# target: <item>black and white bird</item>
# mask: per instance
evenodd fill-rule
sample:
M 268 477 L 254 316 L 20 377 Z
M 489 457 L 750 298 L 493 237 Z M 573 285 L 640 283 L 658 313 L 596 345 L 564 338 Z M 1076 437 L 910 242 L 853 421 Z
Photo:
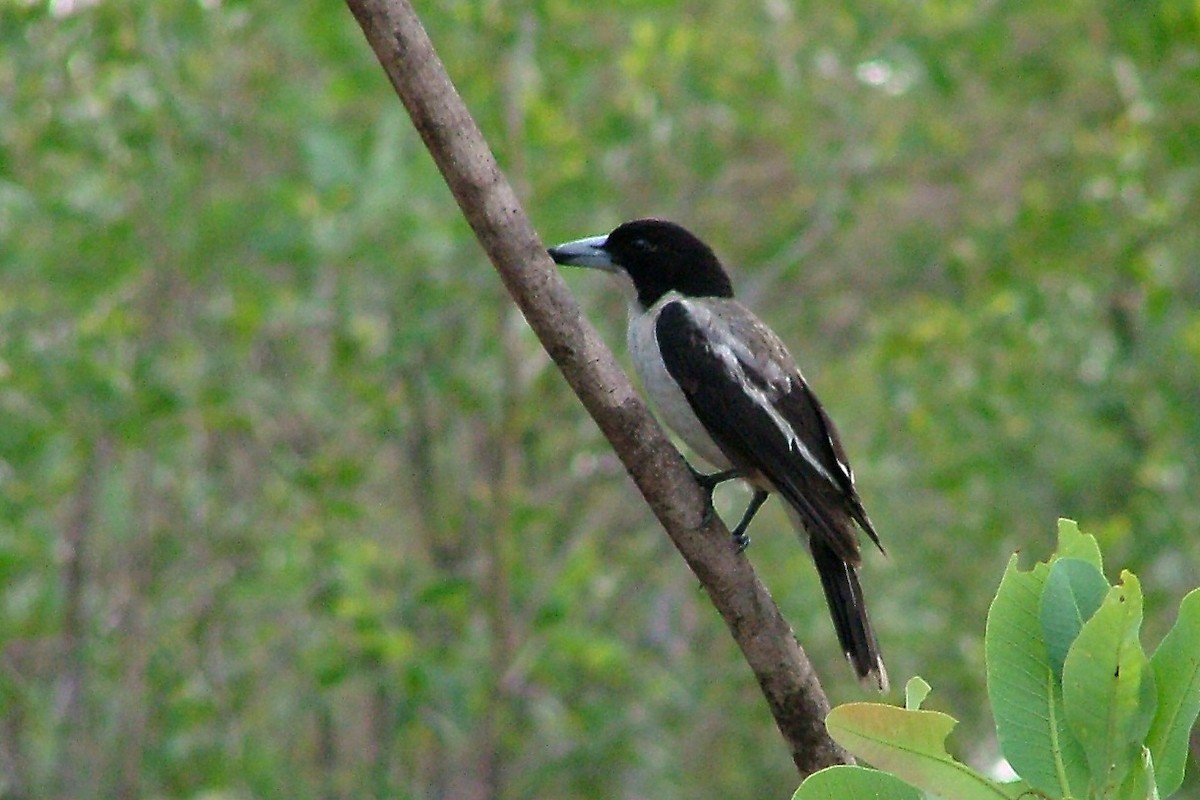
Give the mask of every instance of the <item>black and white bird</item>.
M 619 275 L 631 293 L 627 340 L 632 362 L 650 399 L 664 421 L 691 449 L 722 472 L 698 477 L 709 492 L 721 481 L 738 476 L 754 488 L 753 498 L 733 533 L 739 550 L 746 548 L 749 522 L 771 492 L 778 492 L 814 559 L 841 646 L 860 679 L 886 691 L 889 681 L 868 616 L 857 572 L 861 559 L 856 523 L 882 551 L 879 539 L 858 495 L 852 471 L 833 424 L 778 336 L 735 298 L 731 281 L 712 249 L 678 224 L 654 219 L 627 221 L 608 234 L 581 239 L 550 248 L 549 254 L 558 264 L 595 268 Z

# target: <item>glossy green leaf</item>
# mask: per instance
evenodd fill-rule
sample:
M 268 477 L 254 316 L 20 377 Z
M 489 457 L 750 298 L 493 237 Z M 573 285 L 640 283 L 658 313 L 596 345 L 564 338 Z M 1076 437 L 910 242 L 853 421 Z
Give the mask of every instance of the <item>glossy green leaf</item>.
M 1014 555 L 1008 565 L 988 615 L 985 635 L 988 693 L 992 706 L 1002 752 L 1015 771 L 1033 787 L 1051 796 L 1082 795 L 1088 784 L 1087 762 L 1082 750 L 1069 731 L 1064 716 L 1061 690 L 1050 661 L 1040 622 L 1040 599 L 1050 569 L 1041 562 L 1028 571 L 1020 570 Z
M 1074 520 L 1059 518 L 1058 523 L 1058 541 L 1055 554 L 1055 558 L 1071 558 L 1078 559 L 1088 562 L 1103 574 L 1103 566 L 1102 557 L 1098 542 L 1094 536 L 1082 533 Z
M 1200 711 L 1200 588 L 1188 594 L 1182 602 L 1177 620 L 1158 647 L 1151 659 L 1157 692 L 1157 710 L 1147 738 L 1147 745 L 1153 755 L 1158 788 L 1163 796 L 1171 795 L 1181 785 L 1188 756 L 1189 735 Z
M 906 683 L 905 690 L 905 708 L 909 710 L 919 710 L 922 704 L 929 694 L 931 690 L 929 683 L 919 676 L 915 676 Z
M 1154 711 L 1153 674 L 1138 638 L 1142 617 L 1142 594 L 1137 577 L 1126 571 L 1122 573 L 1122 583 L 1111 589 L 1100 607 L 1084 625 L 1066 658 L 1063 669 L 1063 697 L 1067 720 L 1072 732 L 1083 748 L 1090 769 L 1092 790 L 1109 791 L 1118 787 L 1138 760 L 1142 743 L 1150 727 Z
M 965 800 L 998 800 L 1017 797 L 1020 789 L 995 783 L 950 756 L 945 749 L 945 739 L 957 723 L 953 718 L 940 712 L 911 710 L 880 704 L 854 703 L 836 707 L 827 717 L 826 726 L 833 738 L 857 756 L 878 768 L 886 770 L 928 793 Z
M 1139 748 L 1139 755 L 1120 788 L 1118 795 L 1123 800 L 1157 800 L 1161 796 L 1156 781 L 1153 757 L 1148 747 Z
M 1061 680 L 1062 666 L 1068 652 L 1083 625 L 1100 606 L 1110 587 L 1101 572 L 1090 562 L 1075 558 L 1058 558 L 1053 560 L 1039 603 L 1039 615 L 1050 661 L 1057 680 Z
M 858 766 L 839 765 L 824 769 L 808 777 L 793 795 L 793 800 L 845 800 L 849 798 L 870 798 L 874 800 L 921 800 L 922 795 L 920 791 L 891 774 Z

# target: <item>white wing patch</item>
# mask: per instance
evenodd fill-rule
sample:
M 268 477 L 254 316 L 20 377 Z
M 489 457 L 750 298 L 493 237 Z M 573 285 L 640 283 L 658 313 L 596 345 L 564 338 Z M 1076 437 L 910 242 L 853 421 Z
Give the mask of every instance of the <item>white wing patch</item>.
M 836 485 L 836 481 L 828 471 L 814 456 L 789 423 L 779 412 L 772 401 L 763 390 L 754 385 L 746 375 L 743 363 L 727 343 L 714 344 L 713 352 L 719 357 L 726 368 L 745 394 L 753 400 L 769 417 L 788 443 L 790 449 L 800 454 L 807 463 L 824 479 Z M 839 462 L 839 466 L 846 467 Z
M 852 486 L 855 482 L 854 475 L 851 466 L 835 456 L 836 462 Z

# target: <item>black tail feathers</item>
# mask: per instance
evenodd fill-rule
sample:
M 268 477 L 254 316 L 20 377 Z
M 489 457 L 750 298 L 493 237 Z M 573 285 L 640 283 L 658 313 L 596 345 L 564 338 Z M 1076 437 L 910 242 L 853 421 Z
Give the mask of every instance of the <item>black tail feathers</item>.
M 880 655 L 877 641 L 868 618 L 864 599 L 856 568 L 844 562 L 831 548 L 813 536 L 809 545 L 824 591 L 839 641 L 843 650 L 861 681 L 877 686 L 881 692 L 886 692 L 889 686 L 887 673 Z

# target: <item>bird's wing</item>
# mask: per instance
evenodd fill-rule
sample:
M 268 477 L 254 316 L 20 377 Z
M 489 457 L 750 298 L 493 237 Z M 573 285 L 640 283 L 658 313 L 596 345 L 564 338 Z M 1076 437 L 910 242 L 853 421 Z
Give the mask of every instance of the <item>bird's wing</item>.
M 848 563 L 859 562 L 859 546 L 849 519 L 855 519 L 878 545 L 878 540 L 854 488 L 852 472 L 832 424 L 779 339 L 740 304 L 725 299 L 712 308 L 694 301 L 676 300 L 664 305 L 657 319 L 655 331 L 664 364 L 685 395 L 689 405 L 727 457 L 739 468 L 760 472 L 801 515 L 813 535 L 819 536 Z
M 785 418 L 790 419 L 802 418 L 810 421 L 811 429 L 818 432 L 818 441 L 813 449 L 823 454 L 826 463 L 832 460 L 838 468 L 833 474 L 847 504 L 847 509 L 852 517 L 868 535 L 874 544 L 883 552 L 883 547 L 858 495 L 852 470 L 833 422 L 806 382 L 800 377 L 798 385 L 781 395 L 777 401 Z

